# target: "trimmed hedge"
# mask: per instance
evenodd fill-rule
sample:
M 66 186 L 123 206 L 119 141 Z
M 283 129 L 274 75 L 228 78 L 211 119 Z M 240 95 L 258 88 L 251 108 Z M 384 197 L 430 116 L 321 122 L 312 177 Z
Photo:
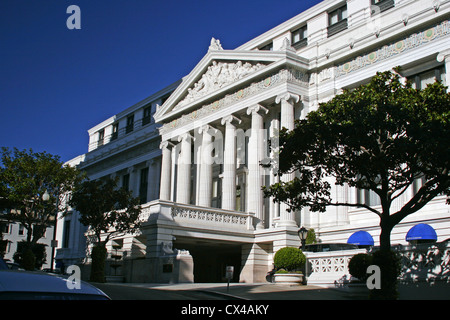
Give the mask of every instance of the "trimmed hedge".
M 284 269 L 287 271 L 293 271 L 300 268 L 304 265 L 306 261 L 306 257 L 300 249 L 292 247 L 286 247 L 277 251 L 274 258 L 274 262 L 275 268 L 280 269 Z

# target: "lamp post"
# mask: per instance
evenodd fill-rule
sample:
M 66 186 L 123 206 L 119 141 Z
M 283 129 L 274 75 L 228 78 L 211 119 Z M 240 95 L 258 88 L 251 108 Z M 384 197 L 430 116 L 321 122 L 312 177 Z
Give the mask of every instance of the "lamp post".
M 57 221 L 58 208 L 56 208 L 55 217 L 53 234 L 53 238 L 51 242 L 52 251 L 51 256 L 51 265 L 50 267 L 52 274 L 54 270 L 54 264 L 55 248 L 57 245 L 56 237 Z M 50 197 L 49 192 L 48 194 L 47 189 L 44 194 L 42 196 L 42 200 L 45 201 L 49 201 Z M 58 203 L 57 201 L 57 205 L 58 207 Z
M 301 227 L 298 231 L 298 233 L 301 243 L 301 249 L 304 250 L 305 248 L 306 240 L 308 231 L 305 227 Z

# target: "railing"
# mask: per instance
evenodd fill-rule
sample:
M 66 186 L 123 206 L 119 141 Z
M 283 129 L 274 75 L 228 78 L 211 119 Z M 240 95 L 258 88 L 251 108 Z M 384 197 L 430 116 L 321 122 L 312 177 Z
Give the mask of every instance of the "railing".
M 252 213 L 248 213 L 225 210 L 217 208 L 212 208 L 200 207 L 193 205 L 180 204 L 168 201 L 156 200 L 143 206 L 141 217 L 141 221 L 149 221 L 160 218 L 170 220 L 180 225 L 192 227 L 218 228 L 236 230 L 254 230 L 253 222 L 254 216 Z
M 357 249 L 353 250 L 348 250 L 324 252 L 305 252 L 307 259 L 307 268 L 306 273 L 308 280 L 308 284 L 326 286 L 335 286 L 340 283 L 350 279 L 350 275 L 348 271 L 348 263 L 353 256 L 359 253 L 366 253 L 366 249 Z

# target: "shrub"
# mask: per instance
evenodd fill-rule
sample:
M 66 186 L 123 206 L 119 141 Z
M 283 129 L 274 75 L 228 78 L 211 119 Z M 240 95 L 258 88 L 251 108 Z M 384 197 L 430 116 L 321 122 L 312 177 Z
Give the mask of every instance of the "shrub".
M 302 251 L 300 249 L 292 247 L 286 247 L 277 251 L 274 258 L 274 262 L 275 268 L 280 269 L 284 269 L 287 271 L 292 271 L 302 267 L 305 264 L 306 258 Z
M 361 254 L 357 254 L 350 259 L 348 266 L 349 272 L 352 276 L 357 278 L 362 281 L 366 281 L 368 276 L 367 272 L 367 268 L 371 265 L 372 265 L 372 260 L 373 260 L 372 256 L 368 254 L 360 253 Z

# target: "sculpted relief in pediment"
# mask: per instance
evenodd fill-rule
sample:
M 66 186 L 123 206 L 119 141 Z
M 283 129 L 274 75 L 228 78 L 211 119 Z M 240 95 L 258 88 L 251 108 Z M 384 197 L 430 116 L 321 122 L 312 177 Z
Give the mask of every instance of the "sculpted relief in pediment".
M 176 105 L 175 109 L 179 108 L 212 92 L 220 89 L 231 83 L 240 80 L 248 75 L 257 71 L 264 67 L 265 65 L 260 63 L 252 64 L 253 63 L 239 61 L 235 63 L 230 63 L 213 61 L 212 65 L 209 66 L 207 70 L 197 82 L 189 89 L 185 98 Z

